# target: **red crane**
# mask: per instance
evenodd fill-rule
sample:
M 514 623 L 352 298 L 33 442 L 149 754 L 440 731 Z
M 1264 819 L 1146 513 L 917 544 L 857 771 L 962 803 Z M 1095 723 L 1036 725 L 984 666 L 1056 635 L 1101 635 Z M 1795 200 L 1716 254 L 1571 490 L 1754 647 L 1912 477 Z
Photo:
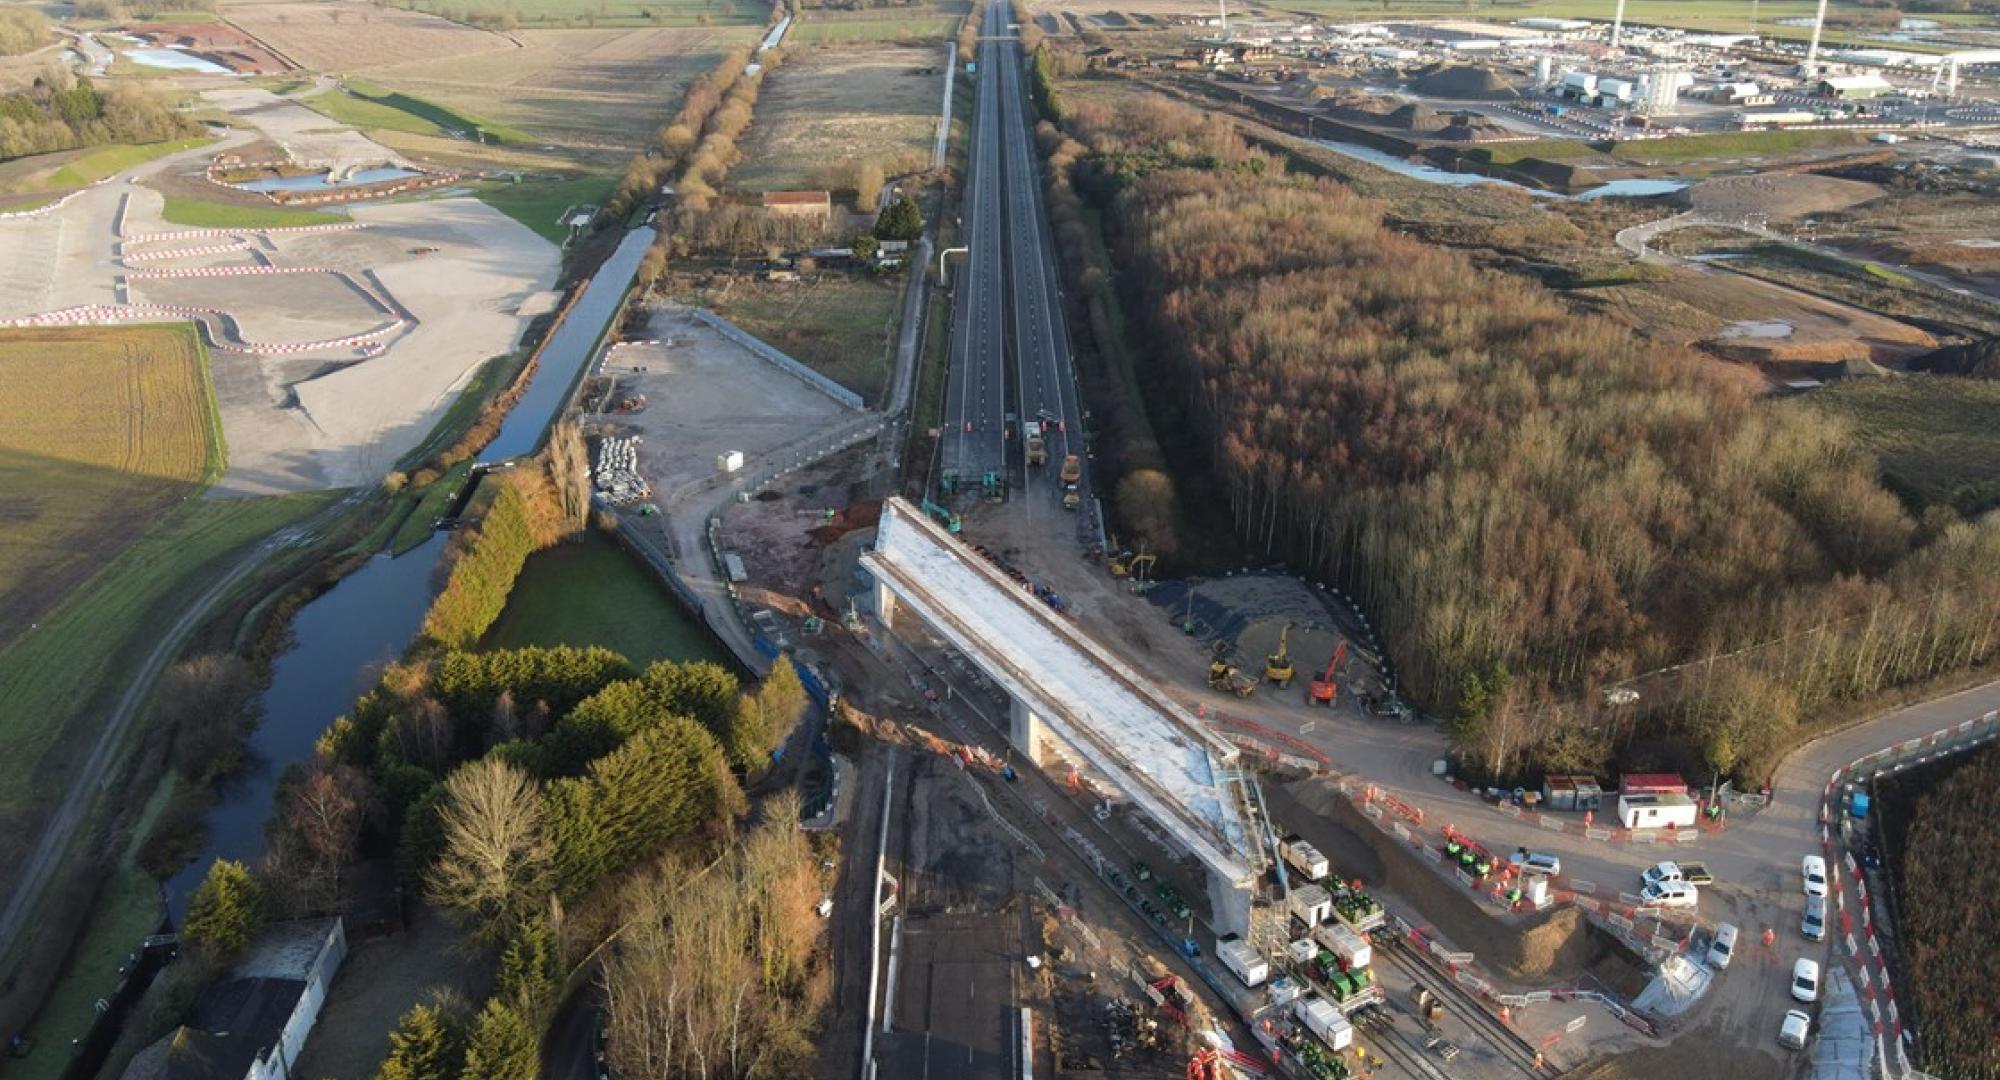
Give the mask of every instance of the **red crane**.
M 1310 683 L 1308 703 L 1332 707 L 1335 702 L 1337 687 L 1334 676 L 1337 669 L 1347 654 L 1347 642 L 1343 639 L 1338 645 L 1321 676 Z

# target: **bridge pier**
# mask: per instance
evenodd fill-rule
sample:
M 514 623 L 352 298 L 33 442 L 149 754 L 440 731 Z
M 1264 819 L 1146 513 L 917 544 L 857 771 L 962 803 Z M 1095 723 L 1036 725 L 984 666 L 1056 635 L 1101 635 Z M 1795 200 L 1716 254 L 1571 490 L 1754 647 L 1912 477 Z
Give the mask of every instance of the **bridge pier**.
M 1204 878 L 1207 884 L 1210 909 L 1210 923 L 1218 937 L 1233 933 L 1248 938 L 1250 931 L 1255 882 L 1249 880 L 1233 882 L 1205 868 Z
M 894 629 L 894 618 L 897 608 L 897 598 L 884 581 L 877 577 L 873 589 L 874 610 L 877 618 L 885 629 Z
M 1043 751 L 1044 735 L 1042 719 L 1019 697 L 1010 698 L 1010 741 L 1028 756 L 1029 761 L 1039 768 L 1045 764 Z

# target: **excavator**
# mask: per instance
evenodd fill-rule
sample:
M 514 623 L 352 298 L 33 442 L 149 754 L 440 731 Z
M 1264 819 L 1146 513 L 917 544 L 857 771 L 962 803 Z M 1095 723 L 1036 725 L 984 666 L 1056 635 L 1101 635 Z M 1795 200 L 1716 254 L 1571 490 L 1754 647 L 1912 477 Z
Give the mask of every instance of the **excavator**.
M 1338 645 L 1321 676 L 1311 681 L 1309 688 L 1308 705 L 1316 704 L 1331 707 L 1335 704 L 1337 689 L 1335 678 L 1336 672 L 1347 653 L 1347 642 L 1343 639 Z
M 1281 687 L 1287 687 L 1294 677 L 1295 668 L 1288 650 L 1288 636 L 1291 623 L 1286 623 L 1282 629 L 1277 651 L 1266 658 L 1265 679 Z
M 1157 556 L 1145 553 L 1135 554 L 1129 550 L 1120 552 L 1108 559 L 1108 569 L 1111 576 L 1116 579 L 1135 577 L 1144 580 L 1151 569 L 1157 561 Z

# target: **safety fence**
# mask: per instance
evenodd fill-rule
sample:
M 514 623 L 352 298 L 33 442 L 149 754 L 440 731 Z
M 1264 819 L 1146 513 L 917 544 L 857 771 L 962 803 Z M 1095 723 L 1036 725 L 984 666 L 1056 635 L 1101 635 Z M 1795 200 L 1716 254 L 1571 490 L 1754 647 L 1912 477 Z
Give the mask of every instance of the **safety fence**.
M 238 240 L 230 243 L 206 245 L 188 248 L 176 248 L 126 252 L 120 256 L 125 263 L 138 263 L 210 256 L 250 250 L 253 246 L 249 241 Z
M 1913 1074 L 1905 1046 L 1915 1034 L 1900 1012 L 1895 997 L 1890 966 L 1876 926 L 1866 874 L 1844 842 L 1841 805 L 1844 794 L 1876 780 L 1993 742 L 2000 734 L 2000 710 L 1995 710 L 1864 755 L 1832 771 L 1823 790 L 1819 811 L 1823 856 L 1827 862 L 1832 905 L 1840 927 L 1839 951 L 1853 976 L 1876 1036 L 1894 1047 L 1898 1076 Z
M 233 228 L 207 228 L 141 233 L 123 238 L 122 243 L 126 246 L 195 239 L 218 238 L 239 238 L 246 235 L 270 237 L 346 232 L 367 228 L 365 223 L 349 222 L 313 225 Z
M 714 329 L 723 336 L 845 406 L 857 410 L 865 407 L 860 396 L 709 310 L 695 307 L 691 313 L 696 320 Z
M 20 328 L 119 324 L 129 322 L 156 322 L 192 319 L 203 324 L 211 347 L 219 350 L 258 355 L 284 355 L 339 348 L 377 346 L 381 339 L 408 328 L 413 324 L 400 318 L 365 332 L 334 339 L 292 343 L 263 343 L 240 338 L 233 340 L 221 338 L 207 324 L 208 318 L 222 320 L 233 325 L 234 317 L 218 309 L 176 305 L 152 304 L 122 306 L 86 305 L 42 313 L 24 318 L 0 321 L 0 326 Z

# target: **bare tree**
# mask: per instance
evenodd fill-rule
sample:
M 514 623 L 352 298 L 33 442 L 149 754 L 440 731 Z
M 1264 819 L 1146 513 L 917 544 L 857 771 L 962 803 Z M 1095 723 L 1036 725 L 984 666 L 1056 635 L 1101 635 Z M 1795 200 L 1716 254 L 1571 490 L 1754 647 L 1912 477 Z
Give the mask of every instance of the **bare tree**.
M 551 885 L 553 849 L 545 830 L 538 787 L 523 771 L 497 760 L 483 759 L 459 768 L 446 782 L 446 797 L 439 812 L 445 847 L 427 879 L 427 895 L 434 903 L 460 911 L 480 939 L 504 940 L 520 922 L 538 911 Z
M 177 772 L 189 779 L 201 783 L 231 768 L 241 755 L 239 744 L 249 724 L 251 703 L 256 685 L 255 674 L 248 662 L 232 654 L 215 654 L 196 657 L 175 666 L 163 678 L 156 693 L 156 707 L 162 726 L 173 732 L 172 761 Z

